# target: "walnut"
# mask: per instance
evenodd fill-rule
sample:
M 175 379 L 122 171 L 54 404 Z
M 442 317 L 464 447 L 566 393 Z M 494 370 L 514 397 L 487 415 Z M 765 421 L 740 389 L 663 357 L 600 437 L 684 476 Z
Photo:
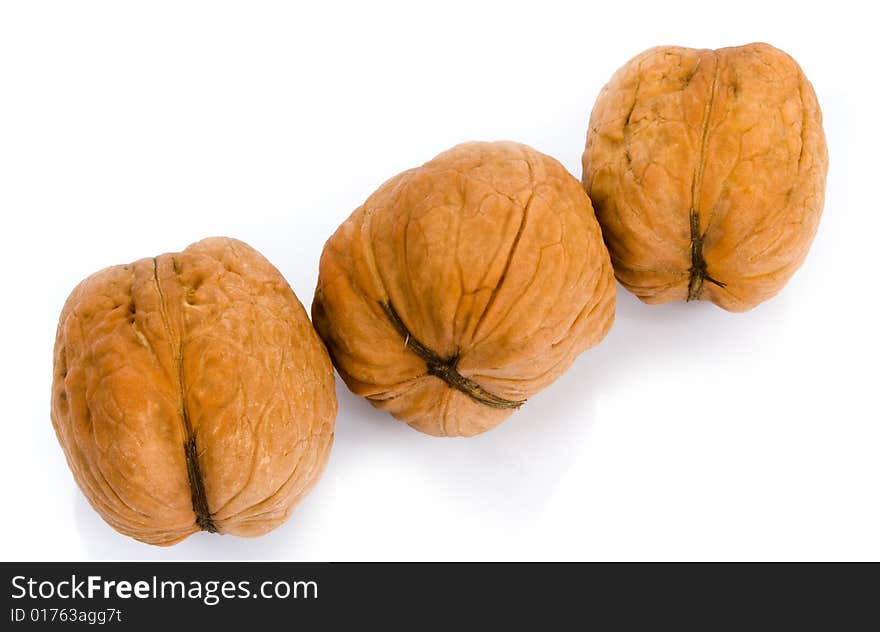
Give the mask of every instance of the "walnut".
M 300 303 L 276 268 L 248 245 L 228 238 L 211 238 L 192 245 L 183 251 L 107 268 L 85 279 L 73 291 L 62 310 L 55 344 L 51 418 L 77 484 L 97 512 L 117 531 L 150 544 L 171 545 L 199 530 L 245 536 L 261 535 L 279 525 L 320 477 L 332 442 L 336 404 L 332 366 Z
M 593 202 L 619 281 L 647 304 L 679 300 L 709 300 L 729 311 L 745 311 L 776 294 L 802 263 L 815 234 L 823 206 L 828 159 L 819 106 L 813 89 L 794 59 L 765 43 L 712 51 L 667 46 L 644 51 L 618 71 L 602 91 L 593 110 L 583 160 L 583 182 Z
M 469 436 L 491 429 L 566 370 L 578 354 L 601 341 L 613 322 L 615 289 L 609 258 L 589 201 L 581 186 L 557 161 L 521 144 L 503 143 L 463 143 L 420 167 L 406 171 L 386 182 L 337 229 L 324 248 L 312 311 L 315 326 L 327 345 L 335 365 L 350 390 L 423 432 L 435 435 Z

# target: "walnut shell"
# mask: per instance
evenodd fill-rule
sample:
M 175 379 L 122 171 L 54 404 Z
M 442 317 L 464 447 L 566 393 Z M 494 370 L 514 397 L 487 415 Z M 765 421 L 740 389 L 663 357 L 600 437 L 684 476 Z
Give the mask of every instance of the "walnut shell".
M 326 343 L 335 365 L 349 389 L 419 430 L 432 435 L 471 436 L 496 426 L 528 398 L 558 378 L 578 354 L 602 340 L 613 322 L 615 289 L 609 258 L 589 201 L 581 186 L 557 161 L 521 144 L 503 142 L 461 144 L 418 168 L 406 171 L 386 182 L 341 225 L 324 247 L 312 313 L 316 328 Z
M 244 243 L 228 238 L 211 238 L 189 246 L 186 250 L 104 269 L 81 282 L 70 295 L 61 314 L 55 343 L 51 417 L 56 433 L 78 485 L 97 512 L 117 531 L 150 544 L 171 545 L 199 530 L 247 536 L 261 535 L 282 523 L 321 475 L 332 442 L 336 405 L 332 365 L 303 308 L 282 276 L 265 258 Z
M 619 281 L 646 303 L 703 299 L 731 311 L 745 311 L 776 294 L 801 264 L 814 237 L 822 210 L 828 161 L 820 111 L 813 88 L 793 58 L 765 43 L 712 51 L 666 46 L 644 51 L 618 71 L 602 91 L 593 110 L 583 160 L 583 182 L 593 202 Z

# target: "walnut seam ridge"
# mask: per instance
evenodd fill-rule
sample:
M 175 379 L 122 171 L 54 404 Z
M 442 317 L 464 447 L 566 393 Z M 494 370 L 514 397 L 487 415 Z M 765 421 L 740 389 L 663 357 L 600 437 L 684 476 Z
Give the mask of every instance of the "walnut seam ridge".
M 449 358 L 443 358 L 425 345 L 411 334 L 390 301 L 380 301 L 379 304 L 383 312 L 396 330 L 404 340 L 404 345 L 424 361 L 427 367 L 427 374 L 439 378 L 449 386 L 467 395 L 472 399 L 489 407 L 501 409 L 517 409 L 523 405 L 526 400 L 510 400 L 502 398 L 487 391 L 476 382 L 462 375 L 457 371 L 456 366 L 459 358 L 457 354 Z
M 176 374 L 180 403 L 180 411 L 186 438 L 183 448 L 187 470 L 187 476 L 191 494 L 192 507 L 196 517 L 196 524 L 201 530 L 213 533 L 218 532 L 208 507 L 205 485 L 198 458 L 194 433 L 187 409 L 183 380 L 182 351 L 182 337 L 174 352 L 174 360 L 176 364 Z M 173 343 L 172 331 L 167 313 L 167 305 L 165 296 L 161 289 L 158 274 L 158 258 L 153 258 L 154 281 L 160 301 L 162 316 L 169 339 L 169 343 Z
M 692 187 L 692 196 L 691 207 L 689 215 L 691 251 L 691 265 L 689 272 L 688 291 L 686 301 L 690 302 L 699 299 L 704 280 L 710 282 L 724 289 L 726 284 L 711 277 L 703 254 L 703 236 L 700 232 L 699 220 L 698 199 L 701 192 L 703 173 L 705 168 L 706 154 L 709 132 L 709 123 L 714 105 L 717 86 L 720 61 L 717 50 L 712 52 L 715 63 L 708 101 L 705 110 L 702 128 L 700 153 Z

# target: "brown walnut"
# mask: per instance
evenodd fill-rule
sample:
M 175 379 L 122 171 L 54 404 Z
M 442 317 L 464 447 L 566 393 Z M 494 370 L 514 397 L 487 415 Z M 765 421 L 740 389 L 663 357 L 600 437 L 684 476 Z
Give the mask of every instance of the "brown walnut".
M 589 201 L 581 186 L 557 161 L 521 144 L 503 142 L 463 144 L 389 180 L 344 222 L 324 247 L 312 313 L 316 328 L 326 343 L 336 367 L 351 390 L 419 430 L 434 435 L 471 436 L 496 426 L 530 397 L 559 377 L 579 353 L 601 341 L 613 322 L 615 289 L 609 258 Z
M 776 294 L 803 262 L 816 231 L 823 206 L 828 159 L 819 107 L 813 88 L 793 58 L 767 44 L 754 44 L 712 51 L 665 46 L 644 51 L 618 71 L 602 91 L 593 110 L 583 160 L 583 182 L 593 202 L 619 281 L 647 304 L 679 300 L 709 300 L 729 311 L 745 311 Z
M 214 237 L 194 244 L 183 251 L 107 268 L 85 279 L 73 291 L 62 310 L 55 344 L 51 418 L 77 484 L 98 513 L 117 531 L 153 545 L 171 545 L 199 530 L 246 536 L 260 535 L 279 525 L 320 477 L 332 442 L 336 405 L 332 365 L 303 308 L 282 276 L 266 259 L 241 241 Z

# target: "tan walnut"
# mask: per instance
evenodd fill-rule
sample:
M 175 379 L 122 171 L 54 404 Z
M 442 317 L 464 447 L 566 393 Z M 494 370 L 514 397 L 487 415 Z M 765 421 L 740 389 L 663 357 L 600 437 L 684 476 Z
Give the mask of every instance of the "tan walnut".
M 283 522 L 320 476 L 332 443 L 336 404 L 332 367 L 325 349 L 297 298 L 279 272 L 255 250 L 234 239 L 210 238 L 174 253 L 107 268 L 85 279 L 72 292 L 61 313 L 55 345 L 51 419 L 77 483 L 96 511 L 117 531 L 150 544 L 171 545 L 199 530 L 245 536 L 261 535 Z
M 433 435 L 470 436 L 493 428 L 531 396 L 558 378 L 580 353 L 600 341 L 612 325 L 616 290 L 608 255 L 588 198 L 577 180 L 556 161 L 528 147 L 510 142 L 486 143 L 471 142 L 446 151 L 421 167 L 408 170 L 387 181 L 337 229 L 325 246 L 311 314 L 341 376 L 352 391 L 419 430 Z
M 592 112 L 583 160 L 583 182 L 593 202 L 619 281 L 647 304 L 679 300 L 709 300 L 729 311 L 745 311 L 776 294 L 802 263 L 816 232 L 823 206 L 828 160 L 820 110 L 812 87 L 795 61 L 782 51 L 761 43 L 712 51 L 667 46 L 647 50 L 622 67 L 602 90 Z

